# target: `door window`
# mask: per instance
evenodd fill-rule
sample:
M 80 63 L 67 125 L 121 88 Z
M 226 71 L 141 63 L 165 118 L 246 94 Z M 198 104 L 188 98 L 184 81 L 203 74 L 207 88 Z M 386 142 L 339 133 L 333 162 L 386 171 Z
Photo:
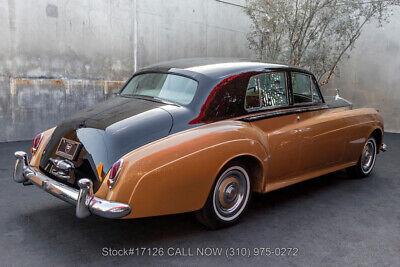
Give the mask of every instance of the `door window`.
M 253 76 L 250 78 L 246 92 L 245 103 L 245 108 L 248 109 L 260 108 L 269 107 L 279 106 L 288 104 L 287 92 L 286 77 L 285 72 L 274 72 L 272 73 L 264 73 Z
M 305 103 L 321 103 L 323 102 L 318 90 L 317 83 L 316 85 L 315 79 L 313 79 L 311 75 L 300 73 L 292 73 L 291 77 L 292 81 L 294 104 Z
M 312 92 L 313 102 L 317 103 L 321 103 L 323 102 L 319 93 L 317 84 L 315 80 L 316 79 L 312 79 Z
M 311 80 L 309 75 L 298 73 L 292 73 L 292 84 L 293 92 L 294 104 L 303 103 L 307 103 L 312 102 L 311 85 Z

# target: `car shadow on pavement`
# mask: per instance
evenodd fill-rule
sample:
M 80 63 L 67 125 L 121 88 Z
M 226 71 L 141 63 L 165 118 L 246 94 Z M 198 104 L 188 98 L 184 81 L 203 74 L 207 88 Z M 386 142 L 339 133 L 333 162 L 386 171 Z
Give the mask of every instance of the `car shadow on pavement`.
M 83 247 L 87 255 L 93 254 L 99 256 L 103 247 L 112 247 L 116 248 L 145 246 L 143 247 L 168 246 L 183 239 L 205 235 L 211 238 L 233 232 L 252 224 L 252 217 L 263 216 L 263 220 L 270 220 L 269 216 L 280 216 L 276 214 L 267 215 L 271 210 L 278 209 L 288 203 L 296 202 L 310 195 L 318 195 L 319 191 L 331 189 L 347 178 L 345 172 L 338 172 L 327 175 L 266 194 L 253 194 L 253 200 L 245 217 L 240 223 L 232 227 L 216 231 L 211 231 L 206 229 L 196 221 L 192 213 L 153 217 L 140 219 L 118 220 L 110 220 L 95 216 L 91 216 L 85 219 L 79 219 L 75 217 L 75 208 L 58 200 L 53 202 L 52 206 L 25 212 L 18 218 L 9 218 L 14 223 L 21 224 L 27 238 L 37 246 L 46 246 L 50 244 L 62 245 L 63 254 L 56 257 L 62 257 L 68 255 L 79 255 Z M 76 246 L 70 244 L 77 244 Z
M 335 186 L 341 186 L 344 182 L 353 180 L 348 175 L 345 170 L 341 170 L 336 172 L 325 175 L 309 180 L 304 181 L 293 185 L 270 192 L 266 194 L 262 194 L 254 193 L 249 213 L 258 212 L 258 210 L 268 210 L 268 209 L 276 206 L 283 205 L 286 203 L 303 199 L 308 196 L 318 196 L 320 191 L 327 190 L 331 190 L 335 189 Z

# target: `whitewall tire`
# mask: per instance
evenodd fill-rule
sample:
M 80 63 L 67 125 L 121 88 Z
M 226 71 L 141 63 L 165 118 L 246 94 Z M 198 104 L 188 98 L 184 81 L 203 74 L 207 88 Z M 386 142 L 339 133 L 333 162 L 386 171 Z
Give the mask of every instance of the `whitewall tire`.
M 347 170 L 352 177 L 359 178 L 363 178 L 369 176 L 373 169 L 375 165 L 377 150 L 378 150 L 377 145 L 376 139 L 372 136 L 368 138 L 368 139 L 364 145 L 361 155 L 356 165 L 349 168 Z
M 231 225 L 241 218 L 245 211 L 249 203 L 251 196 L 251 178 L 246 166 L 240 162 L 232 162 L 225 166 L 218 176 L 215 182 L 203 209 L 197 212 L 196 216 L 201 223 L 210 228 L 215 229 Z

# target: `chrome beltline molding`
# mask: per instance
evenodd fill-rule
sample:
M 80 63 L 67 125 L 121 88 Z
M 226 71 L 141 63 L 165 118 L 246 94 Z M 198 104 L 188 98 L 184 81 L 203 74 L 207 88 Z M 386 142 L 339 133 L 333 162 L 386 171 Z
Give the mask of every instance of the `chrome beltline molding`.
M 35 168 L 30 166 L 28 162 L 28 158 L 26 153 L 22 151 L 18 151 L 14 154 L 17 159 L 15 165 L 13 177 L 14 181 L 18 183 L 30 184 L 31 183 L 36 185 L 43 190 L 62 200 L 76 206 L 76 216 L 79 218 L 84 218 L 92 214 L 107 218 L 119 218 L 127 216 L 130 213 L 131 209 L 129 205 L 122 203 L 105 200 L 94 196 L 93 191 L 93 183 L 88 179 L 82 179 L 78 182 L 80 190 L 70 187 L 69 186 L 54 180 L 43 174 Z
M 265 113 L 257 114 L 245 117 L 239 119 L 237 120 L 248 122 L 264 119 L 277 117 L 287 115 L 302 113 L 311 111 L 315 111 L 327 109 L 330 109 L 330 107 L 326 105 L 322 105 L 318 106 L 304 107 L 294 109 L 280 110 Z M 288 106 L 288 108 L 289 108 L 294 106 Z

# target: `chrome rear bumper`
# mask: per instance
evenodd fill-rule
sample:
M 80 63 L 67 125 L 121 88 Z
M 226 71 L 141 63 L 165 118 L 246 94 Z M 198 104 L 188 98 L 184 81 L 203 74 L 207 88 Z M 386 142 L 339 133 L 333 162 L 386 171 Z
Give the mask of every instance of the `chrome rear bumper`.
M 92 214 L 107 218 L 119 218 L 127 216 L 130 213 L 131 209 L 129 205 L 122 203 L 109 201 L 107 200 L 101 199 L 93 195 L 93 183 L 88 179 L 82 179 L 78 182 L 80 190 L 73 188 L 54 180 L 38 171 L 36 168 L 29 166 L 26 152 L 19 151 L 15 153 L 16 160 L 13 177 L 14 181 L 18 183 L 25 183 L 23 184 L 31 183 L 36 185 L 40 188 L 56 197 L 76 206 L 76 216 L 79 218 L 84 218 Z

